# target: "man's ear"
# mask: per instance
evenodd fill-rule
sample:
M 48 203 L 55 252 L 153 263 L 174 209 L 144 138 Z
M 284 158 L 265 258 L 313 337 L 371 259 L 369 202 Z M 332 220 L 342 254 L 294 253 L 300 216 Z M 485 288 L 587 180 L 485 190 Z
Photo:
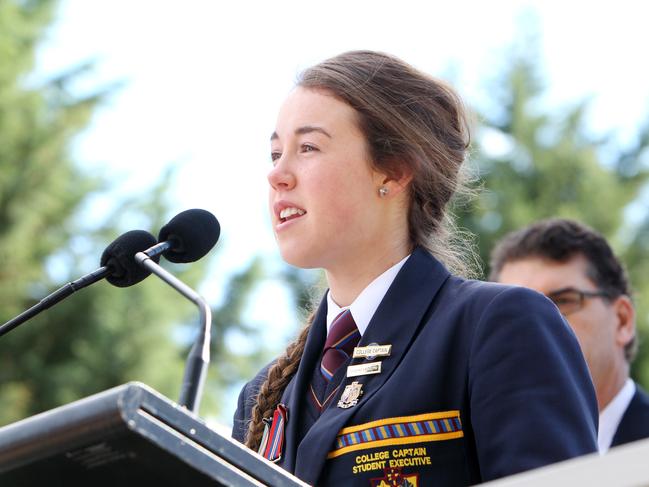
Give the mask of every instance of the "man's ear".
M 615 299 L 613 303 L 614 310 L 618 319 L 617 323 L 617 327 L 615 331 L 616 342 L 619 346 L 624 347 L 634 338 L 636 333 L 635 322 L 635 309 L 629 297 L 625 295 L 622 295 Z

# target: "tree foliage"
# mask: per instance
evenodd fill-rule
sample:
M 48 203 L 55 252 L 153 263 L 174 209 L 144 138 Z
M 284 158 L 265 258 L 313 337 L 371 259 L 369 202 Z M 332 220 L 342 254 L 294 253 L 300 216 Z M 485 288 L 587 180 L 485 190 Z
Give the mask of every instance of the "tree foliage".
M 548 109 L 541 67 L 537 62 L 538 56 L 529 45 L 527 49 L 510 48 L 508 65 L 489 86 L 491 97 L 488 109 L 479 112 L 474 154 L 470 163 L 478 196 L 466 205 L 457 207 L 458 224 L 477 235 L 478 251 L 487 275 L 489 255 L 497 241 L 507 233 L 544 218 L 559 217 L 576 219 L 594 228 L 607 237 L 628 268 L 635 288 L 640 337 L 646 336 L 649 324 L 648 316 L 649 284 L 646 259 L 649 249 L 649 220 L 647 195 L 642 196 L 649 174 L 648 154 L 649 138 L 649 122 L 639 128 L 634 141 L 623 147 L 614 133 L 606 136 L 595 136 L 587 130 L 588 99 L 566 107 Z M 645 384 L 649 384 L 649 349 L 642 345 L 634 372 Z
M 54 0 L 0 1 L 0 324 L 5 322 L 63 284 L 99 267 L 99 257 L 106 245 L 136 221 L 155 234 L 170 215 L 173 204 L 166 199 L 173 172 L 166 173 L 151 190 L 115 205 L 113 211 L 100 222 L 87 218 L 90 197 L 111 189 L 108 180 L 93 176 L 72 160 L 70 147 L 73 138 L 86 127 L 99 103 L 111 93 L 112 88 L 101 88 L 81 97 L 68 87 L 87 73 L 91 65 L 77 66 L 37 85 L 27 80 L 33 68 L 35 50 L 48 25 L 57 4 Z M 173 399 L 177 399 L 186 355 L 197 326 L 197 313 L 194 306 L 161 281 L 153 277 L 128 289 L 115 288 L 103 281 L 82 290 L 0 339 L 0 424 L 4 424 L 131 380 L 143 381 Z M 215 361 L 210 371 L 210 384 L 201 413 L 214 414 L 218 409 L 218 393 L 242 374 L 232 369 L 225 375 L 217 373 L 221 362 L 231 359 L 223 350 L 223 337 L 228 329 L 245 326 L 240 314 L 260 272 L 259 263 L 253 263 L 227 283 L 226 301 L 214 310 Z M 170 266 L 173 273 L 192 287 L 204 279 L 207 262 L 183 266 Z

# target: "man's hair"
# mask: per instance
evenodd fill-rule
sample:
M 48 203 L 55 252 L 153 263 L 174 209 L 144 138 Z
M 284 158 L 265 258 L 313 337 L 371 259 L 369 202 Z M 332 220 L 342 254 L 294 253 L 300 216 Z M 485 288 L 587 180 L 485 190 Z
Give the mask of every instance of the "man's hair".
M 603 236 L 586 225 L 572 220 L 562 219 L 549 219 L 536 222 L 525 228 L 509 233 L 496 245 L 491 254 L 489 280 L 497 281 L 504 265 L 509 262 L 536 257 L 562 263 L 566 262 L 579 255 L 583 256 L 587 262 L 587 277 L 602 291 L 606 293 L 606 298 L 611 301 L 622 295 L 631 296 L 631 290 L 626 271 Z M 625 347 L 625 356 L 630 363 L 638 349 L 635 336 Z

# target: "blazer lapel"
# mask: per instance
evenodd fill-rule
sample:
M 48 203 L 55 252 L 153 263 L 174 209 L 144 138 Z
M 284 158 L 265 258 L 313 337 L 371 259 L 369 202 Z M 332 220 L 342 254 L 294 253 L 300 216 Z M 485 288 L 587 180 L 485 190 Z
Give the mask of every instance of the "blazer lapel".
M 302 421 L 301 415 L 308 413 L 302 410 L 312 375 L 326 339 L 326 316 L 327 312 L 326 299 L 323 299 L 317 311 L 310 331 L 308 335 L 303 354 L 298 370 L 287 386 L 282 396 L 282 402 L 288 407 L 288 418 L 285 431 L 285 451 L 281 462 L 282 467 L 290 472 L 294 472 L 295 466 L 296 454 L 299 441 L 298 435 Z
M 326 410 L 308 432 L 299 445 L 295 459 L 295 474 L 309 483 L 316 484 L 337 434 L 359 408 L 377 392 L 398 365 L 415 336 L 425 314 L 438 290 L 449 276 L 448 271 L 427 252 L 417 247 L 395 279 L 378 308 L 360 342 L 359 347 L 374 343 L 382 345 L 392 344 L 391 355 L 382 360 L 382 372 L 378 374 L 345 379 L 336 395 L 340 397 L 345 385 L 357 380 L 363 384 L 363 393 L 356 406 L 346 409 L 337 408 L 337 398 L 333 399 L 332 405 Z

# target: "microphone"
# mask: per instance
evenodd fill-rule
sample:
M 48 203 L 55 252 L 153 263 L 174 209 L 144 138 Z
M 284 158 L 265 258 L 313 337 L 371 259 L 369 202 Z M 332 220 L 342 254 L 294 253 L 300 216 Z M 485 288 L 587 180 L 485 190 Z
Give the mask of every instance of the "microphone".
M 218 221 L 212 213 L 201 209 L 190 209 L 182 212 L 173 217 L 160 231 L 158 237 L 159 243 L 145 252 L 151 257 L 161 254 L 169 261 L 175 263 L 187 263 L 197 261 L 205 255 L 214 247 L 220 236 L 220 226 Z
M 154 244 L 156 240 L 154 236 L 148 232 L 140 230 L 134 230 L 123 234 L 112 242 L 103 252 L 100 261 L 101 267 L 94 271 L 68 283 L 44 298 L 38 303 L 6 323 L 0 326 L 0 337 L 16 327 L 69 296 L 73 293 L 98 281 L 105 278 L 112 284 L 119 287 L 125 287 L 133 285 L 141 281 L 151 273 L 140 267 L 133 258 L 136 253 Z
M 100 261 L 102 268 L 106 268 L 106 278 L 108 282 L 117 287 L 129 287 L 142 281 L 151 274 L 136 263 L 134 259 L 135 254 L 150 246 L 156 242 L 155 238 L 151 233 L 141 230 L 134 230 L 125 233 L 112 242 L 103 252 Z M 159 256 L 152 257 L 158 261 L 159 261 Z
M 205 299 L 154 261 L 154 257 L 161 254 L 172 262 L 192 262 L 201 258 L 216 244 L 220 235 L 220 226 L 215 216 L 205 210 L 193 209 L 179 213 L 162 228 L 159 235 L 161 242 L 145 251 L 139 252 L 135 255 L 135 259 L 140 265 L 156 275 L 191 301 L 196 304 L 199 310 L 201 326 L 199 333 L 188 355 L 178 404 L 197 414 L 210 359 L 211 315 L 211 309 Z

